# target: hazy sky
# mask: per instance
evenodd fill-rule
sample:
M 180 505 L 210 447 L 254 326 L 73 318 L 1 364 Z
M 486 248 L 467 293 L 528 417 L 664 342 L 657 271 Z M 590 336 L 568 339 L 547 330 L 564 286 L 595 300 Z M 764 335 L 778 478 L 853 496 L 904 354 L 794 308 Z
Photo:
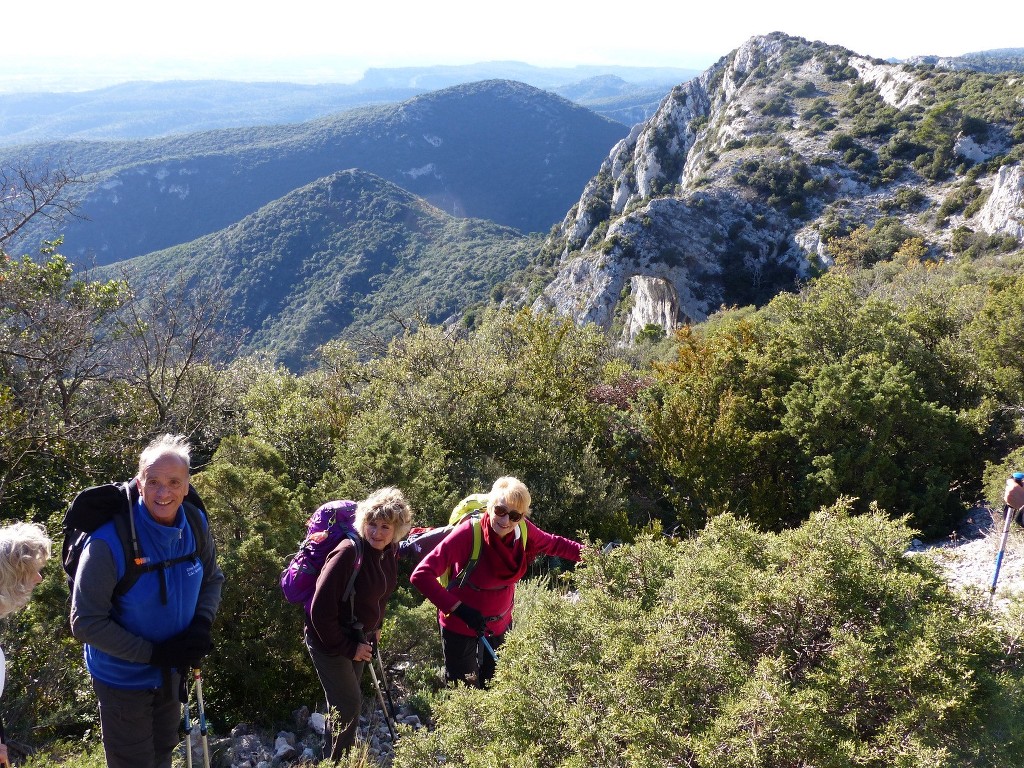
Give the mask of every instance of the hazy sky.
M 756 34 L 777 31 L 840 45 L 869 56 L 904 58 L 913 55 L 956 55 L 979 50 L 1024 46 L 1024 5 L 1017 0 L 911 3 L 904 0 L 862 0 L 847 3 L 805 2 L 647 0 L 613 3 L 606 0 L 517 0 L 511 3 L 489 3 L 484 0 L 377 0 L 289 0 L 273 3 L 231 0 L 178 0 L 166 3 L 140 3 L 135 0 L 50 0 L 42 4 L 13 0 L 5 3 L 0 82 L 44 71 L 56 74 L 100 72 L 117 79 L 153 79 L 155 60 L 170 59 L 195 66 L 189 76 L 239 77 L 238 61 L 249 61 L 253 80 L 280 72 L 282 79 L 293 79 L 300 71 L 307 80 L 355 80 L 366 66 L 454 64 L 505 59 L 540 65 L 592 64 L 659 65 L 703 69 Z M 331 66 L 315 68 L 310 58 L 330 55 Z M 181 68 L 164 63 L 166 77 L 177 77 Z

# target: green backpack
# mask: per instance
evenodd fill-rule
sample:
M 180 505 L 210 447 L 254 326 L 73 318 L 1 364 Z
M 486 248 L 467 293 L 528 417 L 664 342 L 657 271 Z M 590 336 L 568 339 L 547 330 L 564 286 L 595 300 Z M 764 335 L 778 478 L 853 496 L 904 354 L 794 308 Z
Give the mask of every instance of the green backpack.
M 448 525 L 430 528 L 413 528 L 408 536 L 399 545 L 399 557 L 408 560 L 414 564 L 418 563 L 469 516 L 473 529 L 473 544 L 469 561 L 453 581 L 448 571 L 438 580 L 449 589 L 464 586 L 478 561 L 482 547 L 481 512 L 487 505 L 489 494 L 471 494 L 460 501 L 453 510 L 449 518 Z M 527 541 L 527 529 L 525 517 L 518 522 L 520 538 L 525 549 Z

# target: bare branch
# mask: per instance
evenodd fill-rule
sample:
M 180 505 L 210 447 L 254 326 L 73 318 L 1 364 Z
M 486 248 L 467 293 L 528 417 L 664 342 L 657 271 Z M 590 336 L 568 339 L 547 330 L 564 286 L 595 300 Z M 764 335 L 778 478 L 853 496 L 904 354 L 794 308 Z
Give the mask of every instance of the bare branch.
M 143 391 L 154 409 L 159 428 L 172 428 L 186 432 L 193 413 L 203 410 L 193 399 L 210 393 L 190 380 L 197 369 L 218 359 L 230 359 L 237 351 L 242 339 L 228 339 L 223 335 L 224 317 L 229 304 L 218 282 L 191 282 L 181 276 L 168 285 L 153 279 L 144 284 L 135 279 L 132 297 L 123 310 L 118 324 L 123 364 L 122 376 L 125 381 Z M 130 284 L 133 277 L 126 275 L 126 279 Z
M 33 166 L 0 166 L 0 249 L 5 249 L 25 228 L 33 219 L 42 218 L 51 222 L 55 229 L 69 216 L 77 216 L 75 212 L 80 202 L 72 193 L 73 186 L 82 182 L 66 160 L 58 162 L 48 159 Z

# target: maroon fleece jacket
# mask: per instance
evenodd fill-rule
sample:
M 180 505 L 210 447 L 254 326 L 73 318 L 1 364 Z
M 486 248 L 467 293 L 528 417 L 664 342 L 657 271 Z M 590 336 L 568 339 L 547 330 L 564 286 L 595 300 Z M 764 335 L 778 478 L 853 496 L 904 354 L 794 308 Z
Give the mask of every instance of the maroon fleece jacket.
M 354 658 L 360 639 L 352 627 L 352 607 L 349 600 L 342 599 L 355 564 L 356 552 L 354 543 L 346 538 L 330 553 L 318 578 L 309 614 L 306 618 L 305 635 L 308 642 L 323 653 Z M 380 552 L 364 540 L 362 544 L 363 561 L 355 580 L 354 599 L 355 620 L 362 624 L 362 632 L 369 637 L 382 626 L 386 604 L 397 585 L 397 550 L 393 543 Z

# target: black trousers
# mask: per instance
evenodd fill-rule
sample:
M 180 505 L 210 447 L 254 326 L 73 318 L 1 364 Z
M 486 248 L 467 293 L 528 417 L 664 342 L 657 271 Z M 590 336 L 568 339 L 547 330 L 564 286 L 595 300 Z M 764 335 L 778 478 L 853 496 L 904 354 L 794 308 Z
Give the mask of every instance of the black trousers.
M 442 627 L 441 632 L 446 679 L 449 684 L 460 683 L 482 688 L 490 681 L 495 672 L 495 660 L 475 635 L 471 636 L 459 634 Z M 504 635 L 488 636 L 487 640 L 496 652 L 503 642 Z
M 98 701 L 103 745 L 108 768 L 170 768 L 172 753 L 179 741 L 178 728 L 181 718 L 181 703 L 178 697 L 178 673 L 172 673 L 171 685 L 160 688 L 140 690 L 127 690 L 110 687 L 94 678 L 93 685 Z

